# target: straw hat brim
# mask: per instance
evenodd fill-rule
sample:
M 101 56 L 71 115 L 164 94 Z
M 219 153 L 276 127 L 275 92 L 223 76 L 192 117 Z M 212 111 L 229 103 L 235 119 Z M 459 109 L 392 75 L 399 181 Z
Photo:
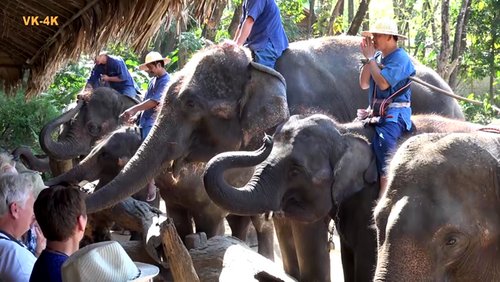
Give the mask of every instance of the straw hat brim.
M 361 34 L 364 37 L 373 36 L 374 32 L 376 34 L 380 34 L 393 35 L 397 36 L 401 39 L 407 39 L 407 37 L 403 35 L 393 32 L 389 31 L 377 30 L 369 30 L 367 31 L 362 31 Z
M 147 64 L 159 61 L 161 60 L 155 60 L 157 61 L 153 61 L 146 63 L 144 63 L 138 66 L 140 67 L 137 67 L 141 70 L 145 71 L 147 70 L 147 66 L 146 66 Z M 171 60 L 168 58 L 163 58 L 163 61 L 166 66 Z

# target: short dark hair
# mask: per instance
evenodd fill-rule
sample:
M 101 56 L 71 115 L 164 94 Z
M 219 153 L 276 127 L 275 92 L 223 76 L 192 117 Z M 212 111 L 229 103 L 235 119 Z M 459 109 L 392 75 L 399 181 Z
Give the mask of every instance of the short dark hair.
M 397 35 L 393 35 L 393 39 L 397 42 L 399 38 Z
M 73 187 L 55 186 L 41 191 L 34 204 L 34 213 L 37 221 L 46 239 L 50 241 L 64 241 L 72 236 L 80 215 L 86 216 L 85 198 L 84 193 Z
M 163 69 L 165 66 L 165 64 L 163 60 L 159 60 L 161 61 L 157 61 L 153 62 L 155 65 L 159 63 Z

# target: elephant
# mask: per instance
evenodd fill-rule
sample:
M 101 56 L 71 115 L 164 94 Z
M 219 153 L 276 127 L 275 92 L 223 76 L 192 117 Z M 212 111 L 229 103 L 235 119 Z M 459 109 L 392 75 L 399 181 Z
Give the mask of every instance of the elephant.
M 374 213 L 378 244 L 378 262 L 375 275 L 375 281 L 500 281 L 500 140 L 500 129 L 493 133 L 482 132 L 445 134 L 426 134 L 413 137 L 406 141 L 395 154 L 389 166 L 389 184 L 388 191 L 375 208 Z
M 202 181 L 203 165 L 192 163 L 184 166 L 180 171 L 180 176 L 175 180 L 171 173 L 165 170 L 156 176 L 155 181 L 161 196 L 165 201 L 168 215 L 173 219 L 179 236 L 184 239 L 188 235 L 193 233 L 192 221 L 194 221 L 197 232 L 205 232 L 208 238 L 224 234 L 224 220 L 229 212 L 220 208 L 212 202 L 206 193 Z M 121 127 L 110 134 L 96 145 L 84 160 L 70 170 L 58 176 L 47 181 L 46 185 L 51 186 L 62 183 L 77 183 L 83 180 L 92 181 L 99 180 L 95 190 L 99 189 L 114 178 L 118 174 L 141 145 L 141 135 L 135 127 Z M 264 230 L 260 218 L 229 216 L 229 220 L 234 236 L 246 240 L 246 232 L 251 219 L 256 228 L 259 244 L 259 252 L 269 258 L 273 258 L 272 245 L 272 230 Z M 109 231 L 112 219 L 99 216 L 93 216 L 93 237 L 95 241 L 109 240 Z M 144 189 L 133 197 L 140 200 L 146 200 L 146 190 Z M 159 196 L 153 204 L 153 206 L 159 207 Z
M 214 45 L 197 52 L 181 71 L 174 75 L 166 93 L 155 125 L 140 149 L 126 166 L 126 170 L 97 193 L 88 198 L 88 211 L 93 212 L 110 206 L 136 191 L 156 175 L 164 165 L 170 165 L 174 173 L 184 162 L 207 161 L 217 153 L 238 149 L 254 149 L 258 147 L 263 134 L 287 119 L 291 115 L 315 108 L 334 115 L 340 122 L 347 122 L 355 117 L 356 109 L 366 107 L 367 97 L 357 83 L 360 54 L 358 50 L 360 37 L 328 37 L 293 43 L 277 62 L 277 70 L 283 73 L 284 77 L 278 72 L 253 62 L 248 49 L 229 44 Z M 452 118 L 463 119 L 458 103 L 449 97 L 436 94 L 418 85 L 412 85 L 414 112 L 438 113 Z M 443 88 L 450 89 L 436 73 L 423 65 L 417 64 L 417 77 Z M 309 70 L 296 73 L 291 69 L 303 71 L 306 65 Z M 127 189 L 122 188 L 126 182 Z
M 16 160 L 20 160 L 27 168 L 44 173 L 50 171 L 49 160 L 47 156 L 39 155 L 34 155 L 30 147 L 28 146 L 20 146 L 13 151 L 12 152 L 13 158 Z
M 79 99 L 75 107 L 64 113 L 47 124 L 42 129 L 39 135 L 39 139 L 42 150 L 49 156 L 51 168 L 55 177 L 62 172 L 55 168 L 56 160 L 61 161 L 77 159 L 81 156 L 87 155 L 96 141 L 114 130 L 120 123 L 119 115 L 125 110 L 139 102 L 139 101 L 130 97 L 120 94 L 113 89 L 106 87 L 101 87 L 94 90 L 88 101 Z M 63 126 L 57 141 L 52 140 L 52 134 L 58 129 L 61 124 Z
M 277 129 L 273 139 L 267 138 L 263 147 L 255 152 L 225 152 L 211 159 L 207 164 L 204 179 L 205 187 L 209 195 L 218 205 L 236 214 L 247 215 L 271 211 L 281 216 L 274 222 L 277 227 L 277 235 L 281 248 L 285 271 L 301 281 L 330 281 L 330 268 L 327 244 L 328 218 L 333 218 L 340 236 L 342 260 L 345 281 L 372 281 L 376 263 L 376 239 L 372 224 L 372 210 L 378 195 L 378 178 L 374 156 L 368 140 L 375 132 L 372 126 L 365 127 L 360 121 L 344 124 L 340 124 L 331 118 L 321 114 L 312 115 L 295 115 Z M 412 118 L 415 130 L 403 138 L 424 132 L 473 131 L 479 129 L 479 125 L 432 115 L 417 115 Z M 249 183 L 241 188 L 237 189 L 227 184 L 222 176 L 226 169 L 257 165 L 256 172 Z
M 249 49 L 225 43 L 208 47 L 196 53 L 183 68 L 173 76 L 162 102 L 160 111 L 152 130 L 137 152 L 119 175 L 101 189 L 87 198 L 87 212 L 92 213 L 111 206 L 137 191 L 166 167 L 172 171 L 175 178 L 184 162 L 205 162 L 220 152 L 235 150 L 251 150 L 257 148 L 265 132 L 272 132 L 277 125 L 288 119 L 290 115 L 317 108 L 333 115 L 340 121 L 345 122 L 354 119 L 357 108 L 367 108 L 367 95 L 357 83 L 360 54 L 358 50 L 360 37 L 330 37 L 293 43 L 277 62 L 277 71 L 252 62 Z M 459 119 L 464 119 L 458 103 L 450 98 L 433 93 L 427 89 L 413 85 L 414 99 L 414 112 L 433 112 Z M 417 76 L 432 83 L 445 85 L 436 73 L 420 64 L 417 68 Z M 295 73 L 292 68 L 303 71 Z

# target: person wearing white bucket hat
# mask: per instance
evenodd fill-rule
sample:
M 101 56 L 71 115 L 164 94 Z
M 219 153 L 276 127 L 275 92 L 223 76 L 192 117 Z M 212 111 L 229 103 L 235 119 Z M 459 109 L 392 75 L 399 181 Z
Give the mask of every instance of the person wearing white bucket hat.
M 96 282 L 94 281 L 119 282 L 133 281 L 137 282 L 150 281 L 159 273 L 159 268 L 153 265 L 139 262 L 133 262 L 120 244 L 115 241 L 106 241 L 89 245 L 79 250 L 69 257 L 62 266 L 62 280 L 65 282 Z
M 146 54 L 145 63 L 140 65 L 139 69 L 147 72 L 153 78 L 150 82 L 143 102 L 132 107 L 131 107 L 123 112 L 120 117 L 121 118 L 130 123 L 134 123 L 136 119 L 135 115 L 139 112 L 142 112 L 139 122 L 142 140 L 146 138 L 152 128 L 159 110 L 159 105 L 164 94 L 167 90 L 167 86 L 170 79 L 169 75 L 165 69 L 165 65 L 169 63 L 170 59 L 164 57 L 158 52 L 153 51 Z M 154 184 L 154 179 L 148 185 L 148 192 L 147 201 L 153 201 L 156 196 L 156 188 Z
M 363 38 L 360 46 L 362 53 L 366 59 L 359 76 L 359 82 L 362 89 L 369 89 L 369 108 L 358 110 L 358 118 L 374 126 L 376 133 L 372 141 L 372 145 L 376 158 L 377 169 L 380 177 L 380 185 L 379 198 L 383 195 L 387 189 L 386 166 L 387 157 L 395 150 L 397 141 L 405 131 L 411 131 L 411 101 L 410 76 L 415 75 L 415 69 L 408 54 L 402 48 L 398 48 L 397 43 L 398 39 L 407 39 L 404 35 L 399 34 L 396 22 L 392 19 L 384 18 L 377 21 L 370 30 L 361 32 Z

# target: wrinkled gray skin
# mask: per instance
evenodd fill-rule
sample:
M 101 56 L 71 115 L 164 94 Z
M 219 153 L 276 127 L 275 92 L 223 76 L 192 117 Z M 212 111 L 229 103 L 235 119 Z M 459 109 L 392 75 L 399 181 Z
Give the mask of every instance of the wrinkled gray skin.
M 375 158 L 368 142 L 374 135 L 373 127 L 365 127 L 359 122 L 339 124 L 325 115 L 316 114 L 309 116 L 294 115 L 283 125 L 279 127 L 274 137 L 274 147 L 268 139 L 264 147 L 255 152 L 227 152 L 214 157 L 207 165 L 204 181 L 209 196 L 218 204 L 231 212 L 242 215 L 273 211 L 284 216 L 274 220 L 286 271 L 301 281 L 330 281 L 329 259 L 327 247 L 327 223 L 330 217 L 334 219 L 340 236 L 343 268 L 345 281 L 371 281 L 376 263 L 376 239 L 372 224 L 372 209 L 378 196 L 378 185 Z M 413 134 L 424 132 L 470 131 L 478 129 L 478 125 L 431 115 L 413 116 L 415 127 Z M 257 165 L 256 172 L 249 183 L 242 188 L 236 189 L 227 184 L 221 176 L 227 168 Z
M 390 165 L 388 193 L 379 202 L 374 213 L 379 247 L 375 281 L 500 281 L 500 134 L 475 132 L 468 134 L 432 134 L 420 135 L 410 139 L 402 145 L 395 155 Z
M 224 235 L 224 218 L 228 216 L 228 212 L 218 207 L 207 195 L 202 182 L 203 165 L 195 164 L 187 164 L 181 169 L 179 179 L 174 179 L 171 173 L 164 171 L 157 175 L 154 182 L 160 190 L 160 195 L 165 201 L 168 215 L 173 219 L 179 236 L 184 239 L 189 234 L 194 233 L 192 221 L 194 221 L 196 228 L 196 232 L 205 232 L 208 238 L 218 235 Z M 114 178 L 123 168 L 140 146 L 141 141 L 140 133 L 132 128 L 124 127 L 116 130 L 95 146 L 89 155 L 76 166 L 67 172 L 47 181 L 46 185 L 50 186 L 62 183 L 77 183 L 83 180 L 92 181 L 99 180 L 95 190 L 98 190 Z M 99 216 L 93 216 L 93 238 L 95 242 L 106 240 L 110 240 L 108 231 L 113 220 Z M 268 249 L 270 244 L 272 247 L 272 236 L 266 238 L 262 231 L 262 221 L 257 217 L 252 219 L 258 236 L 260 253 L 269 258 L 273 258 L 272 248 Z M 251 217 L 229 216 L 228 220 L 232 228 L 234 236 L 244 240 L 246 239 L 247 230 Z M 145 201 L 148 190 L 144 189 L 134 195 L 134 198 Z M 152 205 L 158 208 L 160 196 L 158 196 Z
M 154 127 L 140 149 L 127 165 L 126 170 L 97 193 L 88 198 L 87 205 L 89 213 L 111 206 L 136 191 L 156 175 L 161 168 L 173 161 L 174 173 L 182 162 L 207 161 L 213 156 L 223 151 L 243 149 L 254 149 L 258 147 L 264 132 L 271 129 L 288 118 L 290 113 L 295 114 L 312 107 L 321 109 L 333 115 L 342 123 L 354 119 L 357 108 L 367 108 L 367 93 L 359 88 L 358 81 L 360 53 L 359 49 L 360 37 L 332 37 L 294 43 L 277 62 L 277 70 L 283 73 L 288 83 L 286 87 L 282 76 L 273 70 L 252 62 L 248 49 L 223 44 L 209 47 L 197 53 L 182 70 L 173 76 Z M 433 112 L 456 118 L 464 118 L 455 100 L 415 85 L 413 97 L 414 112 Z M 419 65 L 417 76 L 436 85 L 449 89 L 434 71 Z
M 96 141 L 112 131 L 120 124 L 119 115 L 125 110 L 139 102 L 119 93 L 111 88 L 102 87 L 94 90 L 90 100 L 86 102 L 79 100 L 76 107 L 72 109 L 45 125 L 39 136 L 41 146 L 45 153 L 51 158 L 58 160 L 67 160 L 77 158 L 83 155 L 87 155 Z M 51 134 L 58 129 L 64 123 L 63 129 L 57 141 L 52 140 Z
M 231 150 L 251 150 L 257 148 L 265 131 L 273 131 L 276 126 L 288 119 L 290 113 L 295 114 L 313 107 L 323 109 L 345 123 L 355 117 L 357 108 L 367 108 L 367 93 L 359 88 L 358 79 L 361 54 L 359 50 L 360 38 L 356 37 L 318 39 L 290 44 L 290 49 L 277 61 L 277 70 L 282 72 L 289 85 L 285 85 L 283 76 L 271 69 L 252 62 L 248 49 L 225 44 L 209 47 L 197 53 L 182 70 L 173 76 L 154 127 L 141 147 L 124 169 L 115 179 L 87 199 L 87 208 L 89 213 L 112 206 L 126 197 L 136 192 L 158 173 L 162 167 L 171 165 L 175 176 L 184 162 L 207 161 L 218 153 Z M 414 93 L 414 112 L 435 112 L 455 118 L 464 118 L 457 103 L 449 97 L 431 93 L 428 89 L 415 87 Z M 418 75 L 426 80 L 438 80 L 439 76 L 426 68 L 419 67 Z
M 12 152 L 14 160 L 18 161 L 19 160 L 28 168 L 32 170 L 38 171 L 42 173 L 50 171 L 49 160 L 47 156 L 42 156 L 34 155 L 30 147 L 28 146 L 21 146 L 17 148 Z

